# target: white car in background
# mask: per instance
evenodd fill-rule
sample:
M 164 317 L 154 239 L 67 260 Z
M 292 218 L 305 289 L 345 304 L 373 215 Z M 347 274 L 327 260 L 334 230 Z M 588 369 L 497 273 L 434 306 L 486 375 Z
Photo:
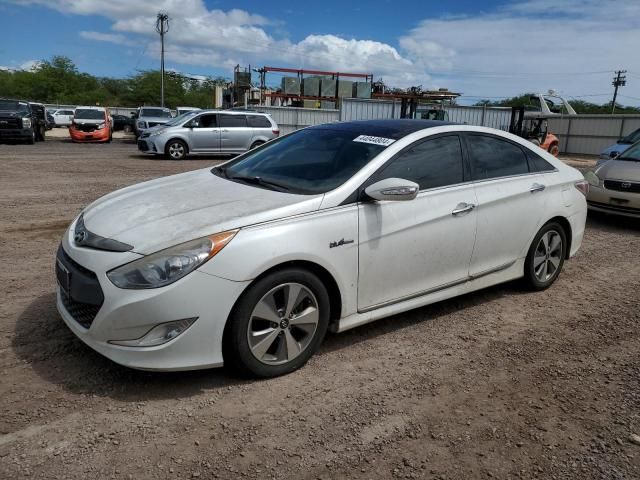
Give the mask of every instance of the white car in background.
M 67 127 L 71 125 L 73 121 L 74 115 L 74 109 L 57 109 L 52 114 L 56 127 Z
M 69 328 L 89 346 L 121 365 L 150 370 L 182 370 L 229 365 L 253 376 L 268 377 L 289 373 L 303 365 L 320 346 L 328 328 L 338 333 L 385 317 L 510 280 L 521 279 L 533 290 L 547 289 L 557 278 L 565 260 L 576 254 L 581 244 L 585 227 L 587 183 L 581 173 L 520 137 L 488 128 L 420 120 L 384 120 L 327 124 L 306 128 L 267 143 L 221 165 L 141 183 L 104 196 L 85 208 L 64 235 L 57 255 L 57 308 Z

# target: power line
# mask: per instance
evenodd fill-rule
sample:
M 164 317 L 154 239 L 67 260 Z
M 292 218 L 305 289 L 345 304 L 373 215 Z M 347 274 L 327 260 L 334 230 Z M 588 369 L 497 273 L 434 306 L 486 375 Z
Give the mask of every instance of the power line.
M 616 99 L 618 92 L 618 88 L 626 85 L 626 76 L 624 76 L 627 70 L 619 70 L 615 72 L 616 76 L 613 79 L 612 84 L 614 87 L 614 93 L 612 103 L 612 114 L 616 113 L 615 112 L 615 107 Z

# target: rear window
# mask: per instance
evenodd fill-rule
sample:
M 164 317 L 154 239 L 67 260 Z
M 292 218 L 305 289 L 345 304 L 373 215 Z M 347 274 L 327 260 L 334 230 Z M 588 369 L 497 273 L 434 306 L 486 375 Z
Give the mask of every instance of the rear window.
M 141 111 L 140 116 L 143 117 L 152 117 L 169 118 L 172 116 L 171 115 L 170 111 L 162 110 L 164 109 L 147 108 L 143 108 Z
M 554 166 L 535 153 L 531 151 L 526 151 L 529 158 L 530 170 L 533 172 L 546 172 L 555 170 Z
M 224 114 L 220 115 L 218 120 L 220 127 L 227 127 L 231 128 L 236 127 L 247 127 L 247 119 L 245 115 L 231 115 Z
M 256 128 L 271 128 L 272 126 L 270 122 L 267 117 L 259 115 L 248 115 L 247 120 L 248 126 Z

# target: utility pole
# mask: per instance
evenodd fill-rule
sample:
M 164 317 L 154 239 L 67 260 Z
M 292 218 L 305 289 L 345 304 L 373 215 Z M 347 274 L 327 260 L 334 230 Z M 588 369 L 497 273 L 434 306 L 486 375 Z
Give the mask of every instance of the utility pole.
M 613 80 L 612 84 L 614 87 L 614 94 L 612 104 L 612 109 L 611 113 L 613 114 L 615 111 L 615 105 L 619 86 L 620 87 L 626 85 L 626 76 L 623 75 L 628 72 L 625 70 L 619 70 L 615 72 L 616 75 Z
M 164 76 L 165 72 L 164 61 L 164 35 L 168 32 L 169 28 L 169 17 L 167 13 L 163 12 L 159 12 L 157 15 L 156 28 L 157 32 L 160 34 L 161 42 L 161 106 L 164 107 L 165 106 L 164 99 Z

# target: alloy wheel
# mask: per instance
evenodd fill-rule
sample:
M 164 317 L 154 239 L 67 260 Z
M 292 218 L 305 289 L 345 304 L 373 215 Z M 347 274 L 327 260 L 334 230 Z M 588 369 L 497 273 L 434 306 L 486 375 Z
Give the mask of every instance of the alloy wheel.
M 556 274 L 561 264 L 563 251 L 562 244 L 562 238 L 558 232 L 554 230 L 549 230 L 541 237 L 534 254 L 533 267 L 535 276 L 541 282 L 547 282 Z
M 172 143 L 169 147 L 169 154 L 171 158 L 176 159 L 180 159 L 184 156 L 185 152 L 185 150 L 184 146 L 180 143 L 175 142 L 177 143 Z
M 297 357 L 309 347 L 316 333 L 320 317 L 316 298 L 310 289 L 299 283 L 285 283 L 275 287 L 265 294 L 255 306 L 248 323 L 247 336 L 250 351 L 257 360 L 268 365 L 279 365 L 289 362 Z

